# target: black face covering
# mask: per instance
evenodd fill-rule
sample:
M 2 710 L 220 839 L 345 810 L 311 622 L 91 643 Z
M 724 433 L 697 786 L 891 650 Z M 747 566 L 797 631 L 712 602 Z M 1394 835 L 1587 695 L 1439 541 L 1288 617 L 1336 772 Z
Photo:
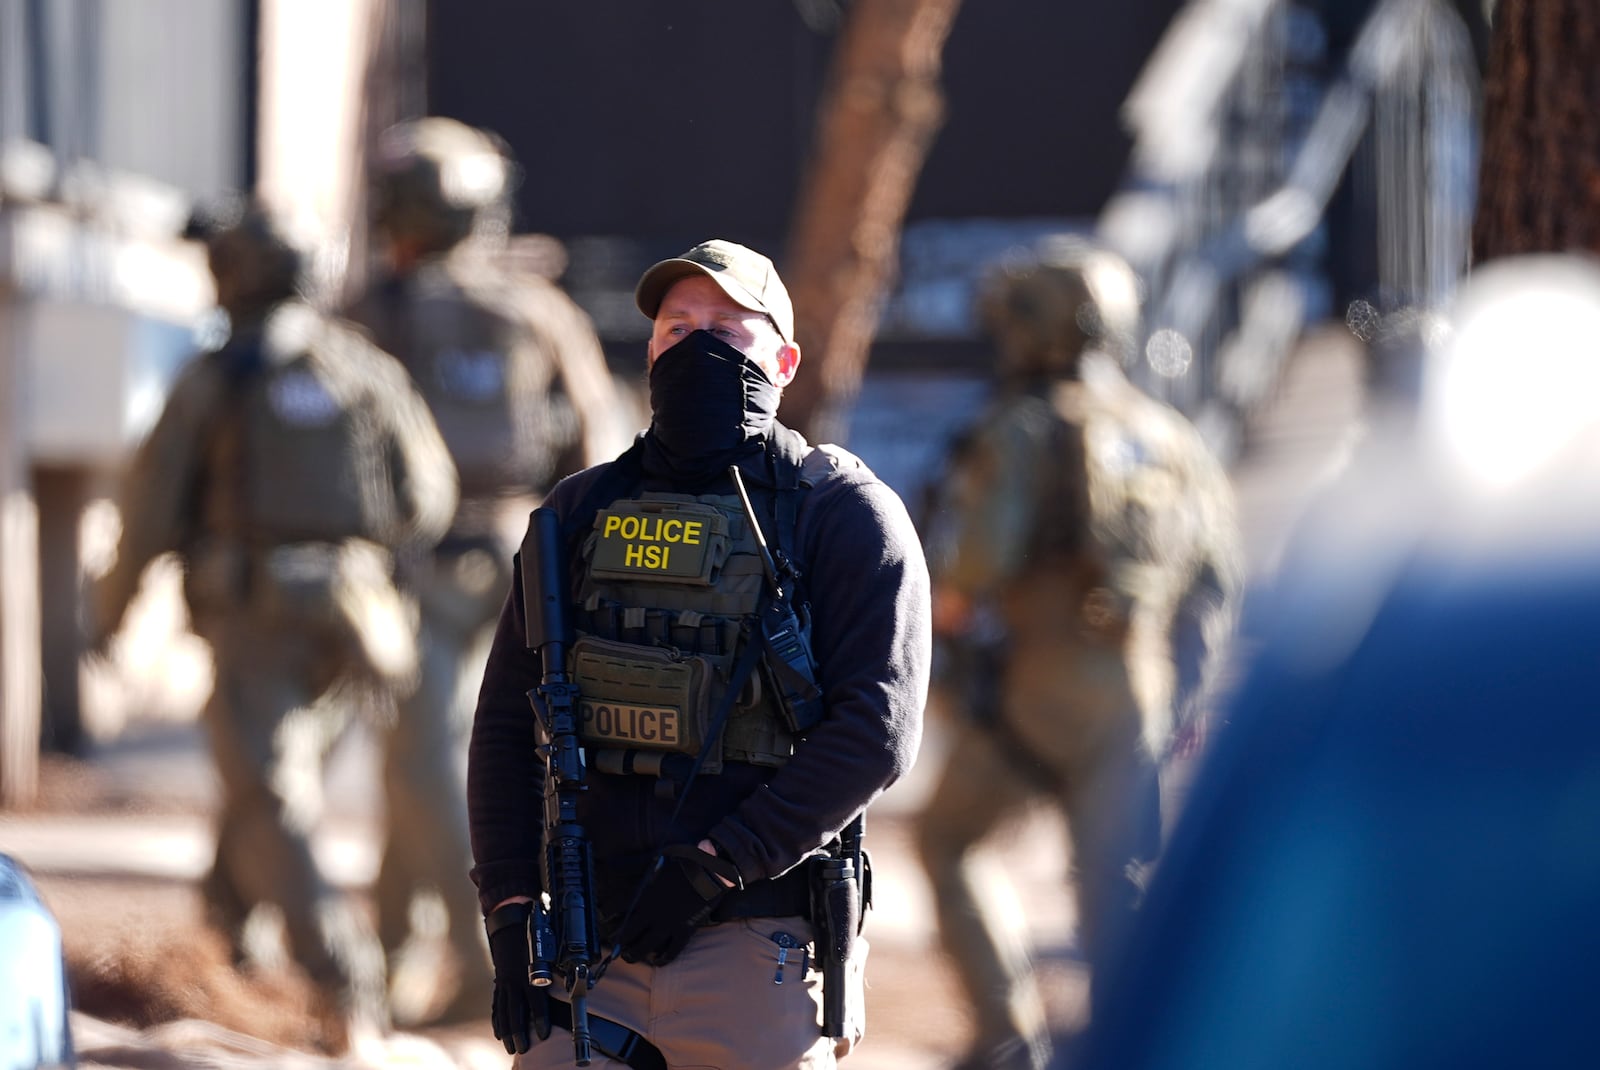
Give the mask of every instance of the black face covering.
M 728 464 L 757 448 L 773 426 L 782 392 L 761 367 L 737 349 L 706 331 L 695 331 L 657 357 L 649 375 L 652 424 L 646 439 L 646 467 L 687 482 L 706 482 L 725 471 Z

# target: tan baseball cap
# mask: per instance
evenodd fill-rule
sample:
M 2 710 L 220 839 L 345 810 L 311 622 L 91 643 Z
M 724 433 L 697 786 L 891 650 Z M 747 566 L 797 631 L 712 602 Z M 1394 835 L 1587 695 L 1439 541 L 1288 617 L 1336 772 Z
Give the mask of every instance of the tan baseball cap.
M 717 238 L 699 244 L 679 256 L 658 262 L 646 271 L 636 286 L 636 306 L 653 321 L 667 291 L 678 281 L 695 274 L 702 274 L 712 279 L 732 299 L 742 307 L 764 313 L 771 318 L 785 342 L 794 342 L 794 317 L 791 299 L 770 259 L 742 245 Z

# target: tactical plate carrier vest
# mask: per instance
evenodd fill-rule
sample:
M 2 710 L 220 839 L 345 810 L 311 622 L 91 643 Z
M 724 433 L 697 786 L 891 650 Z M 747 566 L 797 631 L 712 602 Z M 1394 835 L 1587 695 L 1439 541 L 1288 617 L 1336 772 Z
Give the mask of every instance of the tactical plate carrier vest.
M 329 541 L 359 536 L 384 545 L 393 543 L 399 524 L 383 423 L 374 413 L 386 400 L 368 387 L 360 368 L 338 357 L 337 347 L 367 344 L 292 308 L 270 320 L 264 336 L 233 341 L 213 358 L 254 372 L 226 371 L 238 380 L 220 406 L 220 432 L 210 464 L 215 485 L 206 502 L 208 528 L 259 543 Z
M 600 508 L 582 546 L 582 578 L 570 672 L 580 691 L 580 733 L 603 763 L 605 750 L 699 754 L 745 642 L 759 641 L 757 617 L 766 585 L 758 543 L 737 496 L 645 493 Z M 764 669 L 750 674 L 728 713 L 719 748 L 712 747 L 700 771 L 716 774 L 725 760 L 779 767 L 792 755 L 795 736 L 786 723 Z
M 430 264 L 406 282 L 404 294 L 386 292 L 366 301 L 355 314 L 373 329 L 377 342 L 405 364 L 426 400 L 455 463 L 463 499 L 490 497 L 515 489 L 542 485 L 548 480 L 563 442 L 574 434 L 549 399 L 555 372 L 554 360 L 540 348 L 511 289 L 471 265 Z

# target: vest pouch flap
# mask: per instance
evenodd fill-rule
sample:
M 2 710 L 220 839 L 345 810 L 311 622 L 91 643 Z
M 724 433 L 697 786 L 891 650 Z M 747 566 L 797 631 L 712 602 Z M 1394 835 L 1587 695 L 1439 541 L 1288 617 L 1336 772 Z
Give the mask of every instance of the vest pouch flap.
M 380 539 L 393 527 L 396 509 L 385 465 L 388 447 L 372 403 L 354 396 L 327 371 L 322 361 L 303 358 L 290 362 L 249 388 L 231 434 L 239 435 L 239 455 L 226 475 L 234 485 L 230 497 L 241 511 L 229 522 L 265 541 L 335 542 L 350 536 Z
M 330 543 L 299 543 L 274 546 L 252 555 L 253 568 L 250 585 L 258 603 L 270 613 L 287 618 L 333 616 L 338 598 L 341 564 L 338 546 Z
M 610 749 L 646 748 L 698 755 L 704 742 L 712 703 L 712 667 L 703 656 L 687 656 L 665 648 L 624 643 L 582 635 L 571 649 L 571 674 L 579 690 L 580 735 L 587 744 Z M 713 749 L 702 769 L 709 774 L 720 771 L 720 749 Z
M 604 579 L 658 580 L 695 585 L 712 585 L 732 549 L 727 515 L 710 505 L 692 500 L 643 499 L 616 502 L 596 515 L 590 575 Z
M 344 544 L 306 543 L 278 545 L 252 554 L 248 600 L 253 610 L 274 627 L 298 632 L 325 657 L 336 659 L 343 669 L 362 679 L 381 681 L 387 686 L 410 686 L 417 668 L 416 625 L 412 605 L 401 595 L 390 578 L 393 562 L 385 549 L 360 540 L 347 540 Z

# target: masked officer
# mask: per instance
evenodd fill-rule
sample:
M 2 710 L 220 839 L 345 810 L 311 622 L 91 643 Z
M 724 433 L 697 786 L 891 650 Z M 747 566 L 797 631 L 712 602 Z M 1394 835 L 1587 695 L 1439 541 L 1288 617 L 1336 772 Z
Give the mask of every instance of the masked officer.
M 328 1048 L 346 1047 L 352 1031 L 386 1025 L 382 955 L 369 925 L 317 868 L 308 839 L 320 812 L 322 758 L 344 725 L 354 689 L 405 687 L 415 674 L 414 624 L 391 579 L 397 561 L 443 535 L 456 502 L 456 481 L 443 441 L 403 368 L 346 325 L 316 311 L 299 297 L 303 257 L 269 213 L 255 205 L 196 219 L 191 233 L 204 239 L 219 303 L 231 329 L 225 344 L 192 360 L 176 380 L 163 412 L 124 476 L 120 498 L 122 529 L 115 565 L 95 590 L 96 647 L 115 632 L 150 560 L 169 551 L 181 557 L 192 628 L 211 646 L 216 682 L 203 716 L 222 793 L 215 862 L 202 887 L 209 913 L 243 957 L 240 939 L 249 911 L 266 902 L 280 907 L 291 952 L 317 986 Z
M 1138 894 L 1129 867 L 1153 856 L 1160 842 L 1157 765 L 1187 718 L 1228 628 L 1239 566 L 1231 490 L 1225 475 L 1194 429 L 1175 411 L 1137 391 L 1121 369 L 1138 324 L 1137 279 L 1119 258 L 1082 242 L 1063 240 L 1047 245 L 1038 257 L 993 271 L 980 296 L 979 313 L 999 352 L 997 393 L 955 451 L 928 524 L 936 632 L 954 667 L 945 695 L 956 714 L 948 761 L 919 817 L 918 847 L 935 893 L 942 939 L 975 1012 L 976 1040 L 962 1067 L 1038 1067 L 1049 1057 L 1048 1032 L 1025 949 L 1008 940 L 995 889 L 1005 875 L 986 868 L 978 847 L 989 832 L 1037 798 L 1059 806 L 1067 821 L 1081 946 L 1092 969 Z
M 481 1019 L 489 1012 L 491 981 L 480 913 L 465 875 L 471 866 L 465 809 L 464 762 L 474 694 L 509 577 L 510 559 L 529 510 L 555 478 L 615 454 L 633 430 L 619 404 L 596 334 L 584 312 L 547 280 L 507 270 L 493 260 L 505 236 L 515 166 L 499 139 L 450 119 L 430 118 L 399 124 L 382 134 L 372 165 L 373 225 L 384 246 L 384 267 L 374 286 L 347 311 L 405 364 L 438 421 L 461 480 L 461 503 L 446 539 L 404 576 L 421 605 L 421 684 L 402 704 L 382 746 L 388 829 L 376 890 L 380 936 L 394 967 L 408 943 L 413 893 L 430 888 L 445 900 L 449 942 L 461 979 L 452 1000 L 431 1015 L 440 1020 Z
M 546 501 L 560 524 L 555 546 L 556 598 L 567 598 L 575 631 L 569 659 L 588 779 L 575 807 L 591 848 L 598 980 L 584 1001 L 596 1053 L 635 1066 L 827 1067 L 862 1034 L 862 943 L 833 955 L 834 942 L 813 938 L 819 924 L 847 945 L 860 927 L 812 900 L 820 881 L 840 878 L 864 887 L 857 816 L 912 764 L 919 741 L 930 651 L 927 574 L 919 543 L 902 502 L 857 459 L 834 446 L 813 447 L 775 419 L 781 392 L 801 363 L 790 299 L 770 260 L 741 245 L 714 239 L 648 269 L 636 289 L 637 306 L 654 321 L 647 352 L 652 424 L 618 459 L 559 482 Z M 477 884 L 496 964 L 495 1031 L 524 1068 L 572 1066 L 576 1053 L 574 989 L 528 985 L 530 904 L 545 893 L 560 932 L 573 884 L 558 872 L 546 884 L 543 794 L 551 781 L 527 695 L 543 681 L 541 658 L 532 649 L 522 571 L 551 566 L 525 544 L 484 677 L 470 749 L 469 790 Z M 773 642 L 772 619 L 792 621 L 796 643 Z M 762 563 L 765 538 L 777 582 Z M 742 485 L 757 523 L 742 508 Z

